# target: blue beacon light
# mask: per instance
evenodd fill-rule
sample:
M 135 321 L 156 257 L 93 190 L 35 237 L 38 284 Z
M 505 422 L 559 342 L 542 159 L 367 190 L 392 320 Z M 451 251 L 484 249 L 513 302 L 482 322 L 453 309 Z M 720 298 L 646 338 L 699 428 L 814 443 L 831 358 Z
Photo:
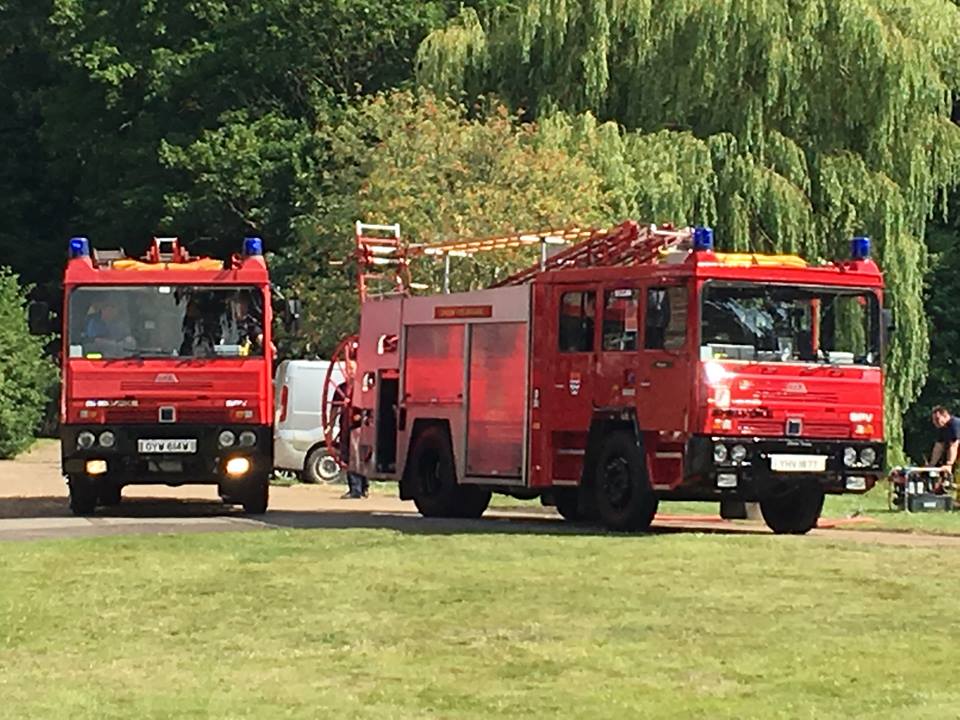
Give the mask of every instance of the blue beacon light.
M 695 251 L 713 251 L 714 245 L 713 229 L 711 227 L 699 226 L 694 229 L 693 238 L 693 247 Z
M 263 243 L 261 237 L 245 237 L 243 245 L 243 254 L 246 256 L 259 256 L 263 254 Z
M 69 242 L 69 254 L 70 258 L 88 257 L 90 254 L 90 249 L 88 237 L 72 237 Z
M 852 238 L 851 242 L 851 255 L 854 260 L 864 260 L 869 259 L 871 247 L 871 241 L 869 237 L 865 236 L 860 236 Z

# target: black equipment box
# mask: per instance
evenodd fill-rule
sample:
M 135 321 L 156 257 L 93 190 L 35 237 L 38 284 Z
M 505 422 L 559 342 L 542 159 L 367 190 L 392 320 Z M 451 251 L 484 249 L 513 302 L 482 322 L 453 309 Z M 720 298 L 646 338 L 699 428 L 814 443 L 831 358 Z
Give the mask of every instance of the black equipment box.
M 910 495 L 907 497 L 908 509 L 911 512 L 951 511 L 954 509 L 954 498 L 949 495 L 941 494 L 924 493 L 917 495 Z

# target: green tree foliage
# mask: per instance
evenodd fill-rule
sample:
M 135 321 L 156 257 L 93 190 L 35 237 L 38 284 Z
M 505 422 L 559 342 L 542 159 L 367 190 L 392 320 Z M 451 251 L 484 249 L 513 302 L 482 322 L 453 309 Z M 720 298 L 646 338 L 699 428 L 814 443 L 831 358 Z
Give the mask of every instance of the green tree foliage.
M 303 238 L 295 253 L 285 259 L 307 304 L 305 348 L 327 354 L 342 335 L 357 330 L 352 267 L 330 266 L 351 253 L 355 219 L 384 224 L 400 223 L 406 241 L 415 245 L 462 237 L 482 237 L 534 229 L 607 224 L 613 216 L 599 174 L 587 163 L 556 143 L 549 147 L 539 126 L 520 122 L 501 105 L 486 103 L 473 109 L 470 118 L 459 104 L 404 92 L 376 96 L 344 110 L 328 143 L 333 163 L 323 201 L 303 227 Z M 533 263 L 536 254 L 506 251 L 474 258 L 454 258 L 453 289 L 485 286 L 510 270 Z M 439 290 L 442 284 L 442 266 L 423 257 L 414 265 L 415 279 Z
M 55 379 L 55 369 L 45 357 L 42 339 L 30 335 L 27 325 L 25 309 L 25 296 L 19 285 L 17 276 L 7 267 L 0 267 L 0 458 L 9 458 L 28 447 L 34 438 L 48 400 L 48 395 Z
M 456 21 L 428 36 L 418 52 L 419 80 L 442 93 L 474 95 L 492 91 L 536 117 L 546 118 L 561 110 L 574 116 L 587 111 L 624 127 L 624 138 L 606 130 L 605 143 L 619 148 L 615 161 L 607 161 L 609 186 L 618 174 L 627 177 L 621 208 L 674 213 L 662 219 L 713 222 L 720 243 L 734 249 L 797 251 L 811 258 L 846 255 L 846 239 L 857 232 L 874 236 L 900 328 L 890 356 L 888 411 L 891 443 L 900 446 L 900 416 L 923 386 L 928 345 L 921 287 L 926 266 L 925 225 L 960 173 L 960 132 L 949 116 L 960 67 L 960 10 L 949 0 L 921 0 L 907 4 L 885 0 L 719 0 L 529 0 L 487 22 L 467 8 Z M 667 168 L 662 190 L 660 167 Z
M 930 420 L 930 412 L 936 405 L 945 405 L 955 414 L 960 414 L 960 320 L 957 310 L 957 299 L 960 295 L 960 235 L 954 223 L 933 225 L 928 234 L 928 242 L 931 253 L 931 268 L 927 281 L 924 298 L 930 322 L 930 347 L 929 370 L 926 383 L 917 401 L 910 409 L 905 418 L 906 452 L 912 460 L 919 463 L 929 454 L 935 438 L 935 431 Z M 951 214 L 956 217 L 955 209 Z
M 114 0 L 1 0 L 0 11 L 0 94 L 12 101 L 0 121 L 4 150 L 0 155 L 0 240 L 16 248 L 16 265 L 33 282 L 59 276 L 64 238 L 87 233 L 99 247 L 123 246 L 137 253 L 158 232 L 182 235 L 195 250 L 220 254 L 235 249 L 240 236 L 256 230 L 274 247 L 289 241 L 301 182 L 314 171 L 313 129 L 326 123 L 329 109 L 351 98 L 408 82 L 417 43 L 459 6 L 450 0 L 218 0 L 118 2 Z

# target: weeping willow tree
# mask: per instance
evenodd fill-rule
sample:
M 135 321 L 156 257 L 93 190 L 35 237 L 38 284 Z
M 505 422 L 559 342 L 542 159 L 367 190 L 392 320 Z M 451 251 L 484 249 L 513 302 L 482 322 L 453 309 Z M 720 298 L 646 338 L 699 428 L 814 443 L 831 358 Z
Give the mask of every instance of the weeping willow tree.
M 927 262 L 924 238 L 926 220 L 941 207 L 960 170 L 960 135 L 950 116 L 960 72 L 960 12 L 951 0 L 641 0 L 524 0 L 483 23 L 470 9 L 423 41 L 417 57 L 419 81 L 437 92 L 466 97 L 493 92 L 550 128 L 544 140 L 578 148 L 602 174 L 618 211 L 646 219 L 713 223 L 720 243 L 730 249 L 793 251 L 814 259 L 847 255 L 847 237 L 861 233 L 873 236 L 888 285 L 888 302 L 898 318 L 898 332 L 889 357 L 888 396 L 889 439 L 895 449 L 902 444 L 901 416 L 924 383 L 929 344 L 921 286 Z

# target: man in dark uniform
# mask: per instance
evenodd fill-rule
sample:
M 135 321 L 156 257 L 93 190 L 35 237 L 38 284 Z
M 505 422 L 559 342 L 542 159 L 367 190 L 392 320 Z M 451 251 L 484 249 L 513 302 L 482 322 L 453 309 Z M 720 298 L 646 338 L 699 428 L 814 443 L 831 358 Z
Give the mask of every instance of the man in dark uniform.
M 930 461 L 930 466 L 939 466 L 943 472 L 952 475 L 955 467 L 960 446 L 960 419 L 952 415 L 946 407 L 938 406 L 932 412 L 931 418 L 934 425 L 938 430 L 937 437 L 931 454 Z
M 342 462 L 348 466 L 347 474 L 348 490 L 341 498 L 346 499 L 358 499 L 367 497 L 369 486 L 367 478 L 349 470 L 349 463 L 351 431 L 359 427 L 360 423 L 354 415 L 352 406 L 349 402 L 349 381 L 345 381 L 336 388 L 333 403 L 338 413 L 340 456 Z

